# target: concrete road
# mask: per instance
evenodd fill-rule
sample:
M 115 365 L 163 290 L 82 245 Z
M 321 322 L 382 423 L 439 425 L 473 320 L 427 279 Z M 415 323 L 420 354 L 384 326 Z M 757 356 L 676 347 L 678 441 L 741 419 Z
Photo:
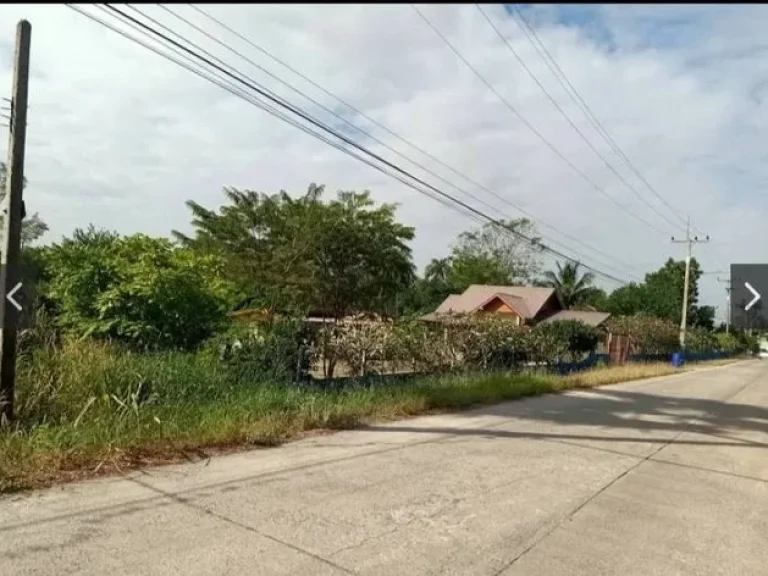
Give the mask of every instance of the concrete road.
M 231 574 L 364 575 L 656 575 L 768 575 L 768 361 L 749 361 L 730 366 L 582 392 L 535 398 L 448 416 L 426 417 L 305 440 L 270 450 L 262 450 L 0 499 L 0 574 L 187 575 Z

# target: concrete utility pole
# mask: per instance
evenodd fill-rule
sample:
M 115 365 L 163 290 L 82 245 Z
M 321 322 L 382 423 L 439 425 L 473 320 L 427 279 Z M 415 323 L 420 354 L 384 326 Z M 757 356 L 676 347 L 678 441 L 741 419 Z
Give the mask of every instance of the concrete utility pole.
M 726 292 L 726 333 L 728 334 L 729 332 L 731 320 L 731 280 L 727 279 L 717 278 L 718 282 L 724 283 L 726 286 L 725 290 Z
M 683 298 L 681 324 L 680 327 L 680 342 L 681 350 L 685 350 L 685 343 L 687 323 L 687 316 L 688 300 L 690 277 L 690 266 L 692 254 L 692 248 L 693 244 L 710 242 L 708 234 L 705 239 L 699 239 L 697 236 L 691 237 L 690 232 L 690 217 L 687 217 L 686 236 L 684 240 L 676 240 L 673 236 L 671 240 L 674 243 L 686 243 L 686 254 Z
M 12 99 L 9 126 L 10 130 L 6 182 L 6 193 L 3 205 L 3 233 L 0 257 L 0 351 L 0 419 L 9 422 L 14 418 L 14 404 L 16 369 L 17 325 L 21 306 L 12 298 L 21 286 L 19 268 L 23 204 L 22 195 L 24 179 L 24 165 L 30 55 L 31 25 L 27 20 L 21 20 L 17 27 Z

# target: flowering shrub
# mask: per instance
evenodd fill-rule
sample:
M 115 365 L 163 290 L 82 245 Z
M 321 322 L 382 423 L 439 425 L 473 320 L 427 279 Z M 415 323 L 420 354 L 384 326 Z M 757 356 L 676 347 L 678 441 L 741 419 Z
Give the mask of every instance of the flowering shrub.
M 519 364 L 525 357 L 527 332 L 507 319 L 493 315 L 469 317 L 464 325 L 463 358 L 465 366 L 475 368 L 485 369 L 494 368 L 509 368 Z
M 718 341 L 714 334 L 704 329 L 696 327 L 690 327 L 686 333 L 686 349 L 691 352 L 708 352 L 720 349 Z
M 529 335 L 531 353 L 536 355 L 539 361 L 550 362 L 564 360 L 577 361 L 590 352 L 594 352 L 601 337 L 601 332 L 597 329 L 577 320 L 564 320 L 536 326 Z
M 357 318 L 321 330 L 315 349 L 325 346 L 325 357 L 345 363 L 352 377 L 402 370 L 418 372 L 442 372 L 462 369 L 481 370 L 513 368 L 527 362 L 542 364 L 581 360 L 585 355 L 593 352 L 603 335 L 602 331 L 574 319 L 537 325 L 533 328 L 522 327 L 499 315 L 466 315 L 454 314 L 439 324 L 430 324 L 417 320 L 398 322 Z M 610 329 L 631 339 L 634 354 L 669 354 L 678 348 L 679 328 L 671 322 L 647 316 L 617 317 L 611 321 Z M 697 328 L 691 328 L 688 333 L 688 349 L 694 353 L 718 349 L 718 343 L 713 334 Z
M 495 369 L 512 368 L 530 360 L 540 363 L 552 363 L 566 358 L 577 359 L 594 350 L 599 338 L 598 331 L 578 321 L 565 321 L 539 326 L 533 329 L 520 327 L 507 319 L 494 315 L 454 315 L 445 323 L 431 325 L 418 321 L 395 323 L 382 321 L 363 323 L 353 321 L 327 328 L 320 336 L 326 344 L 326 354 L 345 363 L 353 375 L 360 376 L 380 372 L 387 368 L 400 367 L 414 371 L 435 372 L 462 369 Z
M 344 362 L 350 371 L 351 375 L 362 376 L 382 372 L 386 361 L 392 359 L 392 353 L 394 349 L 393 326 L 391 322 L 378 319 L 370 319 L 359 316 L 349 319 L 345 322 L 321 329 L 318 341 L 323 343 L 323 353 L 325 357 L 332 360 L 335 365 L 336 360 Z
M 610 330 L 615 334 L 623 334 L 631 339 L 634 354 L 666 354 L 677 350 L 679 346 L 679 327 L 670 321 L 644 315 L 613 317 L 609 322 Z
M 717 347 L 717 349 L 724 352 L 733 353 L 740 351 L 741 346 L 739 340 L 732 333 L 720 333 L 714 335 Z

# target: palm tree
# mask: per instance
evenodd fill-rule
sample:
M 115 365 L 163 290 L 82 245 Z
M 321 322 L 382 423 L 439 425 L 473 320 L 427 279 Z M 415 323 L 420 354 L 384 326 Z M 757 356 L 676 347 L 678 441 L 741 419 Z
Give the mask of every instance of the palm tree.
M 558 262 L 556 272 L 550 270 L 545 272 L 542 284 L 549 287 L 554 288 L 565 309 L 570 309 L 583 303 L 594 291 L 593 283 L 595 278 L 591 272 L 587 272 L 582 275 L 579 275 L 580 263 L 576 262 L 566 262 L 563 266 Z
M 424 276 L 427 281 L 441 284 L 448 285 L 450 281 L 452 270 L 452 262 L 450 257 L 439 259 L 433 259 L 426 267 Z

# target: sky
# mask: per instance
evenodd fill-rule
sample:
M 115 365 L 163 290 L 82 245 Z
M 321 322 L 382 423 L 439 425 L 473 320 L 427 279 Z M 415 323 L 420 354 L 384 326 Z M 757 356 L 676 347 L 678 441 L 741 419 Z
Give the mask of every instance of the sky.
M 701 301 L 725 313 L 724 279 L 731 263 L 765 263 L 768 234 L 768 46 L 762 28 L 768 5 L 517 5 L 521 13 L 590 109 L 651 189 L 620 159 L 549 70 L 515 17 L 512 5 L 484 5 L 483 10 L 505 38 L 501 39 L 475 5 L 420 5 L 419 10 L 482 76 L 481 80 L 410 5 L 200 5 L 264 51 L 257 49 L 183 4 L 168 7 L 223 43 L 217 43 L 156 5 L 138 5 L 143 12 L 376 153 L 495 218 L 521 218 L 520 208 L 534 216 L 545 243 L 621 280 L 639 279 L 671 257 L 681 259 L 686 248 L 669 240 L 681 236 L 688 214 L 698 235 L 710 235 L 710 242 L 693 248 L 707 273 L 700 284 Z M 54 242 L 89 224 L 126 233 L 169 235 L 171 230 L 190 231 L 189 199 L 212 208 L 223 204 L 223 186 L 303 194 L 312 181 L 333 190 L 369 189 L 376 201 L 399 203 L 399 219 L 415 227 L 414 256 L 419 267 L 448 253 L 457 235 L 478 222 L 430 199 L 62 5 L 4 5 L 0 5 L 0 97 L 10 97 L 15 25 L 23 17 L 32 23 L 32 57 L 26 163 L 28 213 L 38 211 L 51 228 L 43 242 Z M 315 82 L 311 84 L 266 55 L 272 55 Z M 114 17 L 83 4 L 86 11 L 114 23 Z M 313 103 L 276 80 L 275 76 L 313 99 Z M 6 138 L 0 136 L 0 155 L 6 156 Z M 252 62 L 225 49 L 229 45 Z M 607 289 L 617 283 L 600 280 Z M 560 112 L 536 81 L 565 113 Z

